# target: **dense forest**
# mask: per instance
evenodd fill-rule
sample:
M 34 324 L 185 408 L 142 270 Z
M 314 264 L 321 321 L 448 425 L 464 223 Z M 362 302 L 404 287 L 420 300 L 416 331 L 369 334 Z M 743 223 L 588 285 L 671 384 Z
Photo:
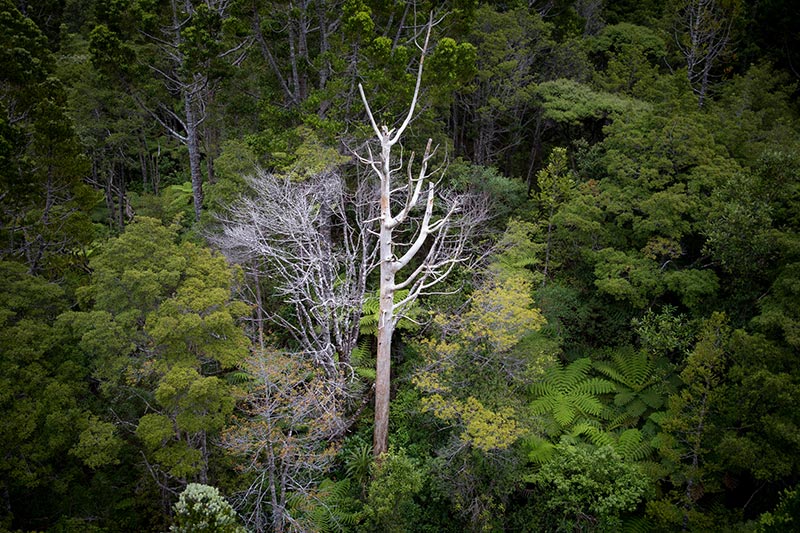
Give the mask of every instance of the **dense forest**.
M 305 532 L 798 531 L 800 516 L 800 5 L 790 0 L 406 0 L 0 0 L 0 531 L 106 532 L 125 531 Z

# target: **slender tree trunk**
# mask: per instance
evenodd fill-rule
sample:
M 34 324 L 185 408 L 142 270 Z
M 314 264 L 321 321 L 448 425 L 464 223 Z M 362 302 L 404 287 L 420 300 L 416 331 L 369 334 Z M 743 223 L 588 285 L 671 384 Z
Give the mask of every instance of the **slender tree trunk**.
M 188 90 L 184 92 L 185 115 L 186 123 L 186 137 L 189 154 L 191 179 L 195 220 L 199 220 L 201 215 L 203 199 L 201 162 L 199 140 L 199 134 L 196 113 L 194 106 L 194 95 Z
M 537 111 L 537 114 L 529 158 L 529 165 L 527 175 L 527 196 L 530 197 L 533 187 L 533 179 L 535 175 L 534 170 L 541 148 L 542 128 L 542 120 L 541 111 Z
M 385 142 L 382 147 L 381 212 L 381 225 L 379 241 L 380 265 L 380 282 L 377 357 L 375 391 L 375 422 L 373 448 L 374 455 L 378 457 L 387 451 L 389 409 L 391 390 L 391 344 L 394 326 L 393 308 L 394 298 L 395 273 L 392 263 L 392 231 L 385 222 L 391 219 L 390 206 L 391 185 L 390 180 L 390 146 Z

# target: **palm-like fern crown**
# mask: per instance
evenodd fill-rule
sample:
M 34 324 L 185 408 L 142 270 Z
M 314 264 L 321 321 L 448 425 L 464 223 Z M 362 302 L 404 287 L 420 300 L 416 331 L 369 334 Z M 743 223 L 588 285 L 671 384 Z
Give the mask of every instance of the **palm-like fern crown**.
M 338 481 L 324 479 L 313 494 L 306 494 L 292 493 L 287 499 L 287 506 L 295 517 L 296 521 L 306 530 L 317 531 L 321 533 L 335 533 L 349 531 L 359 522 L 359 515 L 351 509 L 352 503 L 350 480 L 346 478 Z
M 607 410 L 598 396 L 616 391 L 612 382 L 603 378 L 588 376 L 593 362 L 588 358 L 579 359 L 565 367 L 555 365 L 546 371 L 542 380 L 531 386 L 531 391 L 535 398 L 529 406 L 531 414 L 549 416 L 556 425 L 551 430 L 555 433 L 562 432 L 580 420 L 585 419 L 607 418 Z
M 658 365 L 645 351 L 636 351 L 630 347 L 624 347 L 615 350 L 612 354 L 611 361 L 599 361 L 594 363 L 594 368 L 613 382 L 615 389 L 614 404 L 616 411 L 613 425 L 630 427 L 636 425 L 643 416 L 661 408 L 665 401 L 664 382 L 659 378 Z
M 376 335 L 378 328 L 380 305 L 379 293 L 377 290 L 365 298 L 362 304 L 362 315 L 360 319 L 360 333 L 363 335 Z M 412 331 L 418 326 L 412 319 L 419 314 L 420 310 L 418 305 L 415 302 L 410 308 L 405 310 L 404 315 L 399 321 L 396 328 Z M 397 303 L 405 299 L 410 293 L 409 289 L 395 290 L 394 297 L 394 302 Z

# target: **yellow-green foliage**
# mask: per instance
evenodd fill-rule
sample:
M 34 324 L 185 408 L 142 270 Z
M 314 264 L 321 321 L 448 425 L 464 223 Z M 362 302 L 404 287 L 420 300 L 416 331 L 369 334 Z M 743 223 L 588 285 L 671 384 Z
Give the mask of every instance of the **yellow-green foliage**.
M 528 267 L 536 264 L 534 248 L 530 246 L 530 235 L 537 228 L 521 222 L 513 222 L 503 241 L 505 250 L 496 257 L 491 269 L 491 276 L 472 296 L 469 309 L 457 317 L 435 316 L 434 324 L 451 333 L 442 338 L 422 340 L 419 345 L 428 363 L 416 373 L 412 380 L 415 386 L 426 395 L 421 400 L 422 409 L 439 419 L 460 428 L 459 439 L 480 450 L 486 451 L 509 448 L 525 431 L 517 420 L 512 406 L 506 403 L 514 396 L 508 394 L 509 388 L 520 385 L 552 363 L 552 355 L 515 349 L 522 340 L 534 334 L 546 323 L 543 314 L 533 306 L 532 291 L 533 277 Z M 458 394 L 466 388 L 471 394 Z
M 539 310 L 533 307 L 530 295 L 532 289 L 531 282 L 521 275 L 513 275 L 498 283 L 477 291 L 473 298 L 471 308 L 463 317 L 465 324 L 463 335 L 469 340 L 486 342 L 495 351 L 504 352 L 512 348 L 527 334 L 540 329 L 545 323 L 545 319 Z
M 471 396 L 462 401 L 457 399 L 447 402 L 439 393 L 422 399 L 423 410 L 432 412 L 440 419 L 459 423 L 464 427 L 460 436 L 461 440 L 469 443 L 473 446 L 484 451 L 489 451 L 495 449 L 505 449 L 511 446 L 524 432 L 514 418 L 514 411 L 509 407 L 503 407 L 496 410 L 487 409 L 479 400 Z

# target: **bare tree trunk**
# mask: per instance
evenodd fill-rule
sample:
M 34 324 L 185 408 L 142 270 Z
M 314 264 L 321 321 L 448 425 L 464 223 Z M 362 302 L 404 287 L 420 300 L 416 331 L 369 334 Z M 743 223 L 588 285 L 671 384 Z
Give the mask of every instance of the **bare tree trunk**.
M 429 20 L 418 71 L 414 93 L 405 119 L 397 129 L 377 125 L 361 84 L 359 90 L 371 125 L 381 149 L 379 158 L 375 158 L 370 148 L 368 158 L 357 156 L 364 163 L 370 166 L 380 180 L 380 216 L 379 247 L 380 275 L 378 333 L 375 394 L 375 413 L 373 443 L 373 454 L 377 459 L 388 450 L 389 409 L 391 390 L 391 344 L 396 323 L 408 307 L 427 289 L 443 281 L 455 265 L 464 259 L 464 243 L 486 214 L 485 209 L 473 209 L 461 198 L 454 199 L 446 206 L 445 215 L 432 222 L 435 187 L 427 170 L 428 164 L 434 153 L 431 149 L 432 142 L 429 138 L 416 178 L 412 173 L 413 152 L 407 164 L 407 184 L 395 191 L 406 191 L 407 197 L 396 217 L 392 215 L 393 174 L 391 149 L 398 142 L 410 123 L 418 101 L 424 62 L 433 21 L 432 16 Z M 405 222 L 411 212 L 420 202 L 424 182 L 428 182 L 423 216 L 416 220 L 417 235 L 405 247 L 393 241 L 393 231 Z M 399 283 L 395 276 L 418 255 L 424 245 L 428 250 L 420 265 Z M 476 217 L 451 232 L 454 227 L 453 216 L 457 210 Z M 408 289 L 408 294 L 399 302 L 394 302 L 396 291 Z
M 381 222 L 379 241 L 380 273 L 379 313 L 377 339 L 377 356 L 375 390 L 375 423 L 373 441 L 374 455 L 378 457 L 387 451 L 389 410 L 391 391 L 391 345 L 394 327 L 393 317 L 395 274 L 392 263 L 393 252 L 391 242 L 393 230 L 382 221 L 391 220 L 390 204 L 391 186 L 389 178 L 390 171 L 391 144 L 382 143 L 381 163 L 383 164 L 382 173 L 387 178 L 381 180 Z
M 686 61 L 688 80 L 698 99 L 698 107 L 703 107 L 709 88 L 712 70 L 716 61 L 726 48 L 729 42 L 733 21 L 733 14 L 729 12 L 716 0 L 687 0 L 679 14 L 679 21 L 675 36 L 676 42 Z
M 196 97 L 188 90 L 184 90 L 184 96 L 185 114 L 186 142 L 189 154 L 190 170 L 193 197 L 193 201 L 195 216 L 195 220 L 199 220 L 202 212 L 203 196 L 201 162 L 198 125 L 194 102 Z

